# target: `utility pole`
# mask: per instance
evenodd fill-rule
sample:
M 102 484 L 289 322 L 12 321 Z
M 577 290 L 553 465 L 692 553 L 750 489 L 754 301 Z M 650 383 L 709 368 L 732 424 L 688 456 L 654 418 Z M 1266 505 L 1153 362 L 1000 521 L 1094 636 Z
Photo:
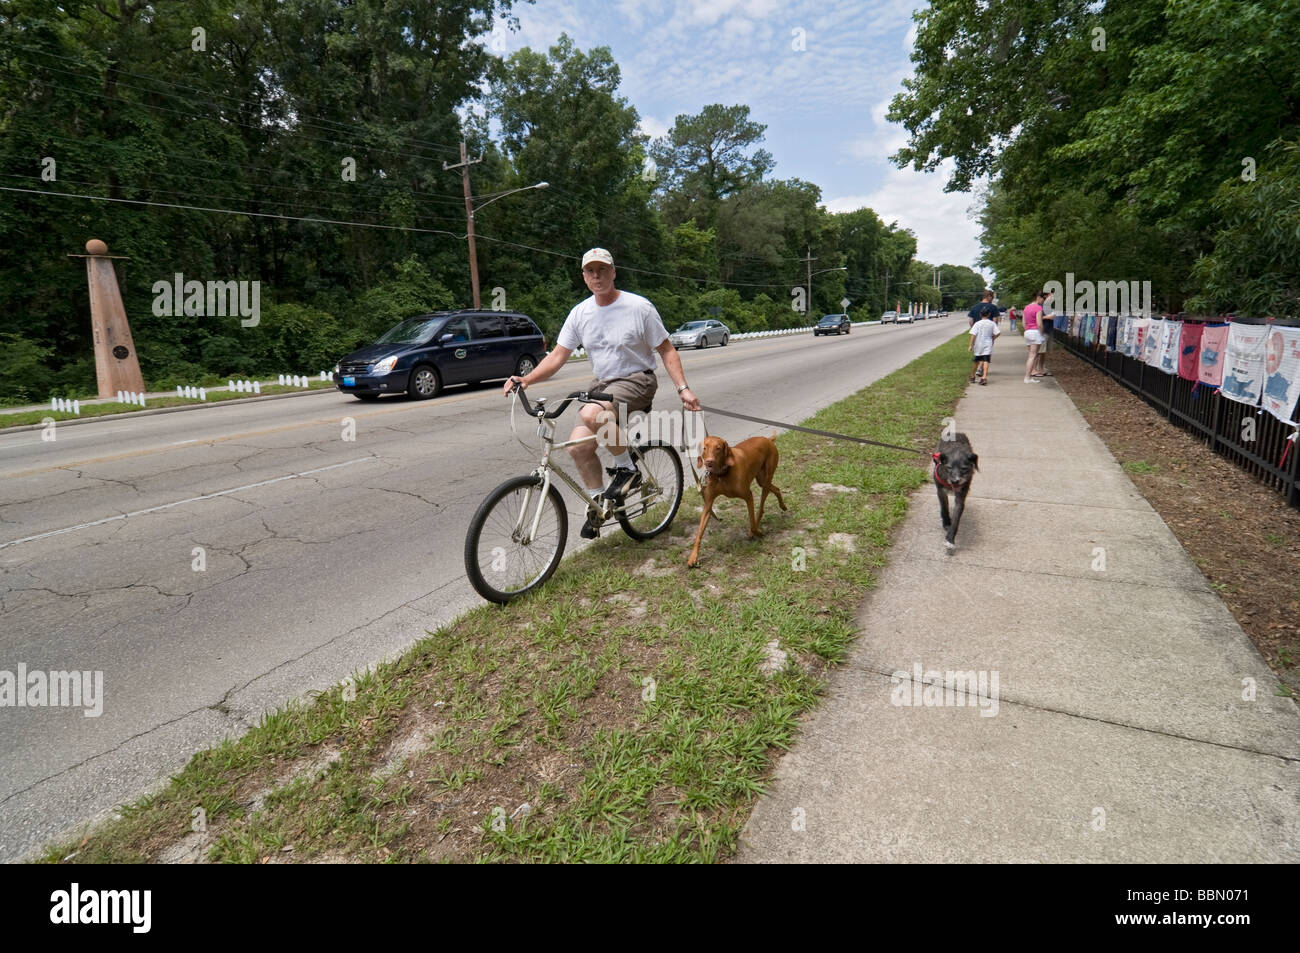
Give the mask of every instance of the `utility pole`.
M 471 279 L 473 308 L 477 309 L 481 308 L 479 280 L 476 251 L 474 225 L 474 214 L 471 198 L 471 189 L 469 175 L 469 166 L 482 161 L 482 156 L 472 161 L 468 160 L 466 142 L 460 141 L 460 163 L 455 165 L 443 164 L 443 170 L 461 169 L 467 218 L 467 232 Z
M 807 298 L 805 310 L 805 319 L 809 316 L 812 308 L 811 293 L 811 263 L 814 259 L 811 256 L 810 246 L 806 248 L 806 257 L 807 283 L 806 287 L 807 293 Z
M 889 310 L 888 305 L 888 294 L 889 272 L 888 267 L 885 271 L 884 286 L 884 298 L 885 310 Z

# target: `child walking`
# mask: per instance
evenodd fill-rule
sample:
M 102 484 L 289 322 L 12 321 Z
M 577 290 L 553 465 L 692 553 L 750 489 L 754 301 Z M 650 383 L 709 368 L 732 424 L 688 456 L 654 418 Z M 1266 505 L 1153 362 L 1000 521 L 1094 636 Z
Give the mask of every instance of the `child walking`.
M 1001 334 L 1000 327 L 989 317 L 985 316 L 975 322 L 969 330 L 970 342 L 969 349 L 973 356 L 971 383 L 978 381 L 981 385 L 986 385 L 989 366 L 995 338 Z

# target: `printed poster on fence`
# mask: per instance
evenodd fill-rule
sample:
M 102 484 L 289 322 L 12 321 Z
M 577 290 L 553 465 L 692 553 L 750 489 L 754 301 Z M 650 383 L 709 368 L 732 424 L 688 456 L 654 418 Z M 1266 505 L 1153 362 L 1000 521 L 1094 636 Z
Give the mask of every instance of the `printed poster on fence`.
M 1159 362 L 1163 337 L 1163 327 L 1166 322 L 1162 319 L 1153 319 L 1147 328 L 1140 360 L 1148 366 L 1157 367 Z
M 1141 361 L 1146 341 L 1146 337 L 1150 329 L 1151 319 L 1147 318 L 1133 318 L 1131 322 L 1132 332 L 1132 344 L 1130 356 L 1136 360 Z
M 1189 322 L 1183 325 L 1179 345 L 1178 374 L 1181 379 L 1195 382 L 1198 378 L 1198 370 L 1201 338 L 1204 330 L 1204 324 Z
M 1163 324 L 1158 368 L 1167 374 L 1174 375 L 1178 372 L 1179 347 L 1183 322 L 1175 320 L 1166 320 Z
M 1252 407 L 1259 403 L 1265 376 L 1265 343 L 1270 328 L 1262 325 L 1248 325 L 1231 321 L 1224 358 L 1223 375 L 1220 393 L 1224 396 Z
M 1263 407 L 1284 423 L 1293 424 L 1297 423 L 1292 414 L 1300 397 L 1300 328 L 1274 326 L 1269 331 L 1265 346 L 1265 371 L 1267 375 L 1263 392 Z
M 1208 386 L 1217 387 L 1221 384 L 1223 371 L 1223 358 L 1229 332 L 1229 324 L 1205 325 L 1201 339 L 1201 349 L 1198 362 L 1197 381 Z

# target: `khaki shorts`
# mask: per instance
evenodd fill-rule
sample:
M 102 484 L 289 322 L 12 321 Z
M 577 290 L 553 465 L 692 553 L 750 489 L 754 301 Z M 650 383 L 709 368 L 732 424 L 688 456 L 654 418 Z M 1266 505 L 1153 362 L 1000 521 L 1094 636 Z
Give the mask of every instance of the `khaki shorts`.
M 621 410 L 621 405 L 625 405 L 629 414 L 649 411 L 658 387 L 657 375 L 654 370 L 648 370 L 625 377 L 603 381 L 595 378 L 588 384 L 586 391 L 607 393 L 613 396 L 616 410 Z M 620 420 L 620 424 L 626 425 L 628 421 Z

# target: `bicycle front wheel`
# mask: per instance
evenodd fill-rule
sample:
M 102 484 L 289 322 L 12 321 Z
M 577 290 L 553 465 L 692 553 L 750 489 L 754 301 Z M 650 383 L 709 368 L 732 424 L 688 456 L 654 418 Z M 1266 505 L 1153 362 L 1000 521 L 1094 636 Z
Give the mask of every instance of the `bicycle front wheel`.
M 662 533 L 669 527 L 679 508 L 683 491 L 683 468 L 679 454 L 670 444 L 654 443 L 632 448 L 632 454 L 642 477 L 641 484 L 629 491 L 616 513 L 619 524 L 627 535 L 637 540 L 647 540 Z
M 562 558 L 567 537 L 568 515 L 558 490 L 552 485 L 543 497 L 541 477 L 521 476 L 504 482 L 490 493 L 471 519 L 466 537 L 464 557 L 467 575 L 475 590 L 488 601 L 503 604 L 541 586 L 552 575 Z

